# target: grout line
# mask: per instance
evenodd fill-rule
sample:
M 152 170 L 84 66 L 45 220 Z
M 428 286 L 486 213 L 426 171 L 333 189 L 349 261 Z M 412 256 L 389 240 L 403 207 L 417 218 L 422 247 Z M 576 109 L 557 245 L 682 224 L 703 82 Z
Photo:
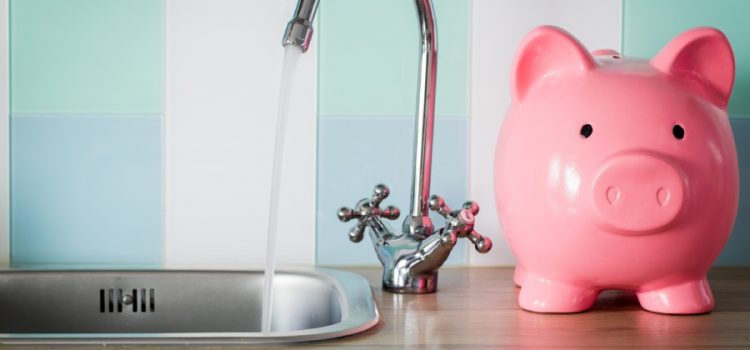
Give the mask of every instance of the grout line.
M 465 134 L 466 149 L 465 158 L 465 172 L 466 180 L 464 186 L 464 191 L 467 197 L 466 200 L 475 200 L 472 198 L 472 153 L 473 149 L 472 134 L 472 129 L 474 117 L 473 98 L 474 69 L 475 67 L 473 59 L 475 46 L 474 37 L 474 1 L 469 0 L 467 24 L 468 26 L 467 34 L 468 49 L 466 53 L 468 57 L 467 62 L 467 107 L 466 105 L 467 120 Z M 466 244 L 464 262 L 467 266 L 471 266 L 474 259 L 472 255 L 471 244 Z
M 620 5 L 620 17 L 619 15 L 620 23 L 620 48 L 619 52 L 623 55 L 627 55 L 627 54 L 624 49 L 625 49 L 625 28 L 626 18 L 625 20 L 626 8 L 625 10 L 626 4 L 624 3 L 628 0 L 621 0 Z
M 414 120 L 416 115 L 388 115 L 366 114 L 338 115 L 325 115 L 319 114 L 318 117 L 319 120 L 369 120 L 373 119 L 384 120 Z M 466 120 L 470 115 L 436 115 L 434 120 Z
M 319 251 L 319 243 L 320 233 L 318 230 L 318 211 L 320 202 L 319 197 L 319 189 L 320 159 L 319 155 L 320 151 L 320 144 L 319 140 L 320 130 L 321 116 L 319 108 L 320 102 L 320 72 L 319 68 L 321 59 L 322 48 L 315 51 L 316 56 L 315 71 L 315 105 L 314 109 L 315 123 L 315 137 L 314 146 L 315 150 L 314 155 L 314 169 L 313 206 L 314 215 L 313 222 L 314 241 L 313 248 L 313 266 L 318 266 L 320 260 Z M 317 19 L 313 21 L 313 41 L 321 47 L 322 37 L 320 28 L 323 21 L 323 7 L 318 7 L 316 15 Z
M 8 114 L 14 118 L 47 118 L 54 117 L 77 118 L 87 118 L 91 117 L 104 118 L 102 117 L 120 118 L 124 117 L 131 118 L 145 118 L 162 117 L 164 113 L 144 112 L 146 113 L 128 112 L 83 112 L 79 113 L 67 112 L 50 112 L 46 113 L 42 112 L 16 112 Z
M 168 241 L 167 228 L 167 185 L 167 129 L 169 121 L 168 119 L 167 92 L 167 86 L 168 82 L 167 77 L 167 22 L 167 0 L 162 0 L 162 43 L 161 47 L 162 51 L 162 103 L 161 126 L 161 218 L 162 252 L 161 260 L 162 266 L 167 266 L 167 247 Z
M 10 263 L 11 257 L 10 247 L 11 243 L 10 230 L 10 134 L 10 34 L 9 11 L 9 4 L 8 0 L 0 0 L 0 35 L 0 60 L 3 71 L 0 89 L 0 139 L 2 143 L 0 146 L 0 265 Z

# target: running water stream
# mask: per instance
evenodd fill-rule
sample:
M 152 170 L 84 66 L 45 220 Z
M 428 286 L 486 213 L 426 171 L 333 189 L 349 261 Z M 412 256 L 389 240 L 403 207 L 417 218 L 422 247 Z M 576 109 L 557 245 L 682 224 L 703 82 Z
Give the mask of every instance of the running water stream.
M 303 50 L 295 45 L 287 45 L 285 48 L 281 84 L 279 96 L 274 151 L 271 192 L 269 206 L 265 275 L 264 281 L 262 319 L 261 330 L 264 335 L 270 333 L 272 324 L 273 284 L 275 271 L 276 241 L 278 229 L 280 186 L 284 154 L 287 123 L 289 117 L 290 97 L 298 62 Z

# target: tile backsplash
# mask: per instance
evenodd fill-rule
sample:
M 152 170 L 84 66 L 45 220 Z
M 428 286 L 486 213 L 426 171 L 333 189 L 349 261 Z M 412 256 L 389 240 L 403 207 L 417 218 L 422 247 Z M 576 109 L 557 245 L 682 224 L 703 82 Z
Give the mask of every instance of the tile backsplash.
M 296 1 L 196 0 L 0 0 L 0 45 L 0 64 L 9 74 L 0 75 L 0 135 L 0 180 L 0 263 L 11 257 L 16 265 L 82 263 L 129 265 L 163 265 L 262 264 L 265 260 L 265 239 L 275 114 L 282 56 L 279 39 Z M 312 48 L 302 57 L 295 89 L 284 169 L 279 253 L 281 264 L 378 265 L 368 238 L 356 245 L 346 238 L 350 225 L 337 222 L 336 208 L 353 205 L 381 181 L 392 187 L 389 203 L 408 213 L 416 101 L 419 33 L 413 3 L 403 0 L 321 0 Z M 566 28 L 591 49 L 612 48 L 629 55 L 650 57 L 675 34 L 695 25 L 713 25 L 727 32 L 737 57 L 737 76 L 730 112 L 739 152 L 742 183 L 750 182 L 750 122 L 750 28 L 745 23 L 750 4 L 742 0 L 525 0 L 433 0 L 438 28 L 439 59 L 432 192 L 443 195 L 452 207 L 472 198 L 482 206 L 476 229 L 496 241 L 494 251 L 480 256 L 464 243 L 452 254 L 449 264 L 506 265 L 514 263 L 495 213 L 493 174 L 495 140 L 509 102 L 510 65 L 520 40 L 534 25 L 553 24 Z M 746 250 L 750 249 L 750 193 L 741 185 L 740 207 L 735 231 L 717 264 L 750 265 Z
M 162 2 L 147 0 L 121 1 L 76 0 L 10 0 L 9 4 L 10 168 L 10 254 L 14 265 L 93 263 L 137 265 L 158 265 L 162 263 L 163 240 L 162 159 L 163 131 L 163 23 L 164 11 Z

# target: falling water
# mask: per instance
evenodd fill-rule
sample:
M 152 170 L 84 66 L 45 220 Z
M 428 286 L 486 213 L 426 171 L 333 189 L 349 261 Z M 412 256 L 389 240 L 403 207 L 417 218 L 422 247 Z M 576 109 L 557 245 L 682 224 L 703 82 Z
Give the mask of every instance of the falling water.
M 299 47 L 292 45 L 285 46 L 280 93 L 279 97 L 274 150 L 271 193 L 269 207 L 269 218 L 267 236 L 266 262 L 264 284 L 263 299 L 262 322 L 261 329 L 264 334 L 270 333 L 272 317 L 272 296 L 276 250 L 276 238 L 278 234 L 279 201 L 283 159 L 289 107 L 290 97 L 298 61 L 303 51 Z

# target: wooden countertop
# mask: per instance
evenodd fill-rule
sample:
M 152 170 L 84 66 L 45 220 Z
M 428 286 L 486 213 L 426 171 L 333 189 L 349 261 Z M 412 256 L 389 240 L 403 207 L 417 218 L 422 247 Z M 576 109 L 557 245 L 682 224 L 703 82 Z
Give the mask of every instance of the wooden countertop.
M 429 295 L 400 295 L 383 292 L 380 286 L 381 268 L 347 268 L 366 277 L 373 287 L 375 298 L 381 312 L 382 322 L 372 329 L 357 335 L 331 340 L 298 344 L 279 345 L 272 348 L 297 348 L 301 347 L 339 349 L 440 347 L 466 349 L 489 348 L 542 348 L 546 347 L 567 348 L 635 347 L 640 348 L 750 347 L 750 268 L 714 268 L 709 276 L 716 300 L 716 308 L 712 313 L 693 316 L 671 316 L 652 313 L 642 310 L 633 294 L 621 292 L 606 292 L 601 296 L 592 310 L 583 313 L 558 315 L 538 314 L 520 310 L 516 302 L 518 290 L 511 281 L 512 268 L 444 268 L 440 271 L 439 292 Z M 110 346 L 106 348 L 149 349 L 176 349 L 184 346 Z M 242 348 L 237 346 L 190 347 L 190 348 L 233 349 Z M 9 346 L 8 349 L 38 349 L 38 346 Z M 96 345 L 84 349 L 102 348 Z M 79 348 L 65 345 L 64 349 Z
M 750 268 L 717 268 L 711 271 L 709 278 L 716 298 L 716 307 L 712 313 L 694 316 L 673 316 L 657 314 L 642 310 L 634 294 L 621 292 L 606 292 L 601 295 L 593 309 L 584 313 L 555 315 L 534 313 L 521 310 L 517 305 L 518 288 L 512 284 L 512 268 L 443 268 L 440 272 L 439 291 L 431 295 L 399 295 L 382 292 L 380 285 L 380 269 L 347 269 L 365 275 L 374 287 L 375 298 L 381 310 L 383 322 L 374 329 L 361 334 L 336 340 L 309 344 L 326 348 L 431 347 L 441 345 L 447 348 L 471 349 L 476 348 L 595 348 L 614 347 L 659 348 L 670 347 L 683 349 L 689 347 L 750 347 Z

